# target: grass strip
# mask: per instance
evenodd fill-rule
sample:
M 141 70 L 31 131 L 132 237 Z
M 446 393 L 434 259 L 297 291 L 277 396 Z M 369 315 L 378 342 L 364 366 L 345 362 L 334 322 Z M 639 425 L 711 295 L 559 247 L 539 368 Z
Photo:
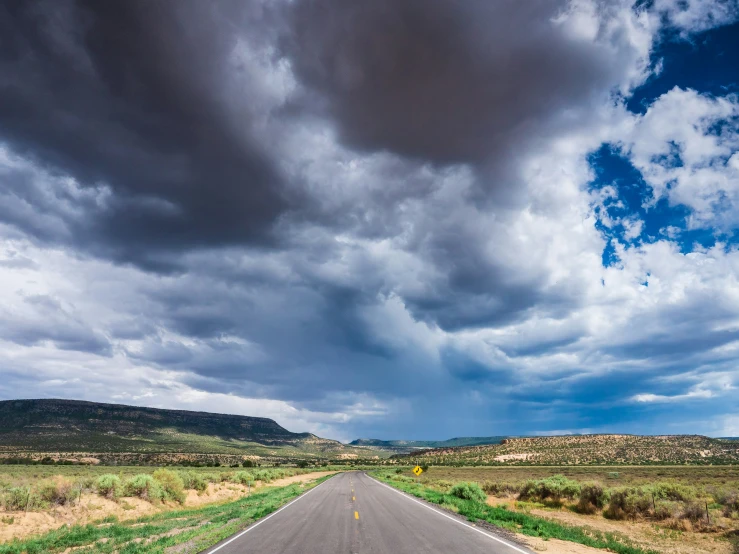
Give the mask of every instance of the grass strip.
M 199 552 L 217 543 L 276 510 L 294 498 L 323 482 L 331 476 L 326 476 L 302 487 L 298 484 L 265 490 L 233 502 L 208 506 L 202 508 L 171 511 L 122 522 L 110 518 L 86 525 L 65 526 L 41 535 L 25 539 L 17 539 L 0 545 L 0 554 L 56 554 L 71 548 L 75 554 L 162 554 L 175 551 L 179 554 L 187 554 Z
M 630 543 L 629 539 L 619 535 L 578 527 L 568 526 L 542 518 L 512 511 L 504 507 L 490 506 L 484 503 L 471 500 L 464 500 L 418 484 L 400 481 L 380 472 L 371 472 L 372 476 L 395 488 L 432 503 L 440 505 L 444 504 L 455 506 L 459 514 L 464 516 L 471 522 L 483 521 L 517 533 L 544 539 L 559 539 L 601 549 L 606 549 L 619 554 L 660 554 L 653 550 L 646 550 Z

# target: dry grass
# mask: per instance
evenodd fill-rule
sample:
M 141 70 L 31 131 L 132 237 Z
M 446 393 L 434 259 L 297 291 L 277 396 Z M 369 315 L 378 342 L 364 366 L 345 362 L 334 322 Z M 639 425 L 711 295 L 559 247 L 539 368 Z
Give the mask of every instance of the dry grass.
M 667 554 L 739 554 L 739 514 L 733 512 L 731 517 L 725 517 L 725 506 L 718 504 L 717 500 L 724 502 L 739 490 L 739 466 L 677 466 L 555 467 L 475 467 L 461 468 L 433 466 L 416 481 L 424 485 L 447 493 L 455 482 L 476 482 L 496 494 L 488 496 L 487 504 L 494 506 L 504 506 L 509 510 L 528 514 L 570 526 L 623 536 L 645 550 L 651 549 Z M 563 475 L 580 485 L 582 490 L 590 490 L 586 484 L 598 483 L 602 489 L 614 491 L 629 489 L 688 495 L 684 500 L 666 499 L 653 501 L 649 495 L 646 510 L 624 520 L 607 519 L 604 515 L 606 505 L 583 511 L 578 497 L 530 501 L 520 498 L 520 491 L 526 490 L 524 485 L 533 481 L 547 480 L 556 475 Z M 533 541 L 531 547 L 547 548 L 546 541 Z M 706 503 L 709 507 L 710 523 L 705 521 Z M 557 550 L 552 543 L 550 552 L 567 552 L 567 550 Z

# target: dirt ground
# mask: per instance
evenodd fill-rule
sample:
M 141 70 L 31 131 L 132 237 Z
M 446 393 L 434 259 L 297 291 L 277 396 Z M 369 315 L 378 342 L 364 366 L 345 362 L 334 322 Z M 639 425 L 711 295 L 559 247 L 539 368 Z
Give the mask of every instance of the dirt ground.
M 135 519 L 139 517 L 159 512 L 181 509 L 183 505 L 171 502 L 154 505 L 142 499 L 127 497 L 114 501 L 92 494 L 83 494 L 79 505 L 58 507 L 38 512 L 0 512 L 0 542 L 5 542 L 15 538 L 22 538 L 47 532 L 65 525 L 86 524 L 114 515 L 120 520 Z M 209 484 L 207 490 L 201 494 L 191 490 L 187 491 L 187 497 L 183 507 L 195 507 L 235 500 L 247 495 L 247 486 L 225 482 L 217 484 Z M 251 490 L 257 489 L 263 486 L 278 487 L 314 480 L 335 472 L 313 472 L 277 480 L 264 486 L 259 481 Z
M 646 548 L 653 549 L 665 554 L 730 554 L 734 552 L 730 543 L 717 533 L 704 533 L 673 530 L 648 522 L 615 521 L 606 519 L 601 515 L 583 515 L 572 512 L 564 508 L 560 510 L 535 508 L 526 511 L 532 515 L 556 521 L 567 525 L 590 528 L 598 531 L 626 536 L 636 545 Z M 604 551 L 562 541 L 537 539 L 524 537 L 534 550 L 555 553 L 587 554 Z M 516 510 L 515 500 L 488 496 L 488 505 L 506 505 L 509 509 Z
M 551 539 L 546 541 L 539 538 L 525 537 L 524 542 L 533 550 L 537 552 L 546 552 L 549 554 L 602 554 L 606 551 L 585 546 L 565 541 L 555 539 Z

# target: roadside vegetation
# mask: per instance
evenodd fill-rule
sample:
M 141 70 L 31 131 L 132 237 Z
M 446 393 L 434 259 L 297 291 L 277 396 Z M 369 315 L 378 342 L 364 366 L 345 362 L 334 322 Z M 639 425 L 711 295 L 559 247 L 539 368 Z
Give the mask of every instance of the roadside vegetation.
M 454 468 L 433 466 L 418 479 L 406 471 L 379 470 L 371 473 L 389 484 L 474 520 L 481 520 L 523 534 L 544 539 L 560 539 L 626 554 L 656 551 L 663 552 L 666 545 L 684 543 L 668 552 L 739 552 L 739 481 L 739 467 L 619 468 Z M 702 551 L 691 542 L 692 537 L 702 546 L 707 539 L 713 545 Z M 558 473 L 567 469 L 567 475 Z
M 137 497 L 155 504 L 168 501 L 183 504 L 187 489 L 203 493 L 209 484 L 226 483 L 253 486 L 258 483 L 264 485 L 279 479 L 316 471 L 312 468 L 262 468 L 209 470 L 127 467 L 113 473 L 111 468 L 85 467 L 76 466 L 74 471 L 68 471 L 66 476 L 45 468 L 38 472 L 37 466 L 0 472 L 0 508 L 5 512 L 46 510 L 55 506 L 73 505 L 80 500 L 83 494 L 95 494 L 114 501 L 124 497 Z
M 328 478 L 324 477 L 310 484 L 295 484 L 284 487 L 267 489 L 236 501 L 195 509 L 175 510 L 127 521 L 119 521 L 113 517 L 93 524 L 66 526 L 39 536 L 0 544 L 0 554 L 53 554 L 73 551 L 80 554 L 109 554 L 116 552 L 123 554 L 187 554 L 200 552 L 244 528 L 254 521 L 269 514 L 298 495 Z M 180 483 L 176 478 L 176 473 L 169 470 L 160 470 L 168 473 L 136 476 L 119 485 L 124 488 L 128 486 L 139 494 L 170 494 L 179 490 Z M 157 493 L 152 492 L 158 487 L 163 492 Z M 166 487 L 173 487 L 168 493 Z

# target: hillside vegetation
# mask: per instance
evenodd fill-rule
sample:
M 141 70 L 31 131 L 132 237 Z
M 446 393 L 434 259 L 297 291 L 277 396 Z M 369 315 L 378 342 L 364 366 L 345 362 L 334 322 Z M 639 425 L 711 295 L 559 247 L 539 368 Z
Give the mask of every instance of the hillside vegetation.
M 0 457 L 21 456 L 35 457 L 57 453 L 63 458 L 65 454 L 77 453 L 84 457 L 106 461 L 114 459 L 127 463 L 135 463 L 149 459 L 158 463 L 175 463 L 177 457 L 203 454 L 214 455 L 222 462 L 233 461 L 245 456 L 287 458 L 291 457 L 332 458 L 368 456 L 367 450 L 348 447 L 336 441 L 321 438 L 309 433 L 292 433 L 268 418 L 174 410 L 169 410 L 68 400 L 51 400 L 0 400 Z
M 413 453 L 408 457 L 413 461 L 417 460 L 422 463 L 441 465 L 496 465 L 500 464 L 535 465 L 625 464 L 629 465 L 652 464 L 739 464 L 739 442 L 693 435 L 653 436 L 619 435 L 581 435 L 571 436 L 504 439 L 500 445 L 474 446 L 425 450 Z
M 407 454 L 422 449 L 456 447 L 461 446 L 484 445 L 499 444 L 507 437 L 501 436 L 493 436 L 489 437 L 459 437 L 446 440 L 436 441 L 392 440 L 366 439 L 357 439 L 348 444 L 352 446 L 363 447 L 390 452 L 398 454 Z

